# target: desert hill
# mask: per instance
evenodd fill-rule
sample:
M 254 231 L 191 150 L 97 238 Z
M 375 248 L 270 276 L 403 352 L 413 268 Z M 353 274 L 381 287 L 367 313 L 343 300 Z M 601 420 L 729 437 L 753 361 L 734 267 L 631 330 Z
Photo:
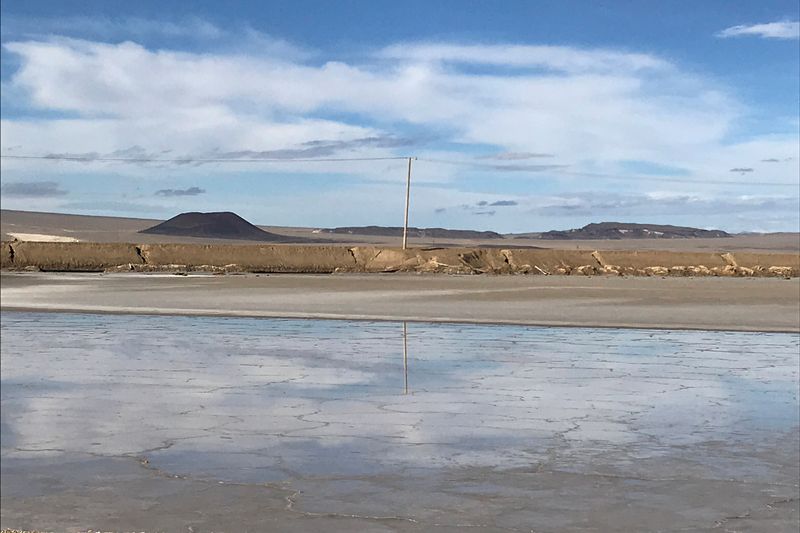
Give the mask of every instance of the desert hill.
M 462 247 L 469 246 L 515 248 L 545 247 L 550 249 L 631 250 L 645 250 L 796 253 L 800 250 L 800 233 L 792 232 L 761 234 L 734 234 L 726 238 L 718 238 L 723 232 L 713 232 L 707 237 L 694 237 L 693 229 L 683 237 L 665 238 L 651 234 L 649 238 L 621 238 L 618 234 L 608 238 L 587 237 L 574 233 L 558 238 L 541 239 L 538 232 L 507 234 L 501 239 L 490 233 L 488 238 L 436 238 L 427 234 L 423 237 L 412 234 L 409 243 L 412 247 Z M 163 220 L 106 216 L 53 213 L 0 209 L 0 240 L 7 241 L 49 240 L 54 242 L 73 241 L 107 243 L 188 243 L 224 244 L 233 242 L 230 237 L 216 238 L 140 232 L 163 222 Z M 313 227 L 259 226 L 259 230 L 282 238 L 274 243 L 321 244 L 334 244 L 350 246 L 400 246 L 400 231 L 398 227 L 394 236 L 366 235 L 343 233 L 325 233 Z M 243 239 L 238 242 L 266 243 L 263 233 L 254 233 L 256 240 Z M 661 230 L 659 225 L 640 225 L 652 232 Z
M 458 230 L 439 228 L 426 228 L 408 227 L 408 237 L 425 238 L 477 239 L 504 239 L 503 235 L 492 231 Z M 367 235 L 387 237 L 401 237 L 403 233 L 403 227 L 368 226 L 360 227 L 342 227 L 323 229 L 320 230 L 321 233 L 344 234 Z
M 187 212 L 178 215 L 168 220 L 139 232 L 139 233 L 187 237 L 197 237 L 217 239 L 231 239 L 255 241 L 280 242 L 297 241 L 288 237 L 264 231 L 233 212 L 212 212 L 208 213 L 194 212 Z
M 562 231 L 550 231 L 539 234 L 537 238 L 547 240 L 572 240 L 611 239 L 615 240 L 624 239 L 662 239 L 685 238 L 726 238 L 732 235 L 720 230 L 708 230 L 696 228 L 667 225 L 609 222 L 589 224 L 581 228 Z

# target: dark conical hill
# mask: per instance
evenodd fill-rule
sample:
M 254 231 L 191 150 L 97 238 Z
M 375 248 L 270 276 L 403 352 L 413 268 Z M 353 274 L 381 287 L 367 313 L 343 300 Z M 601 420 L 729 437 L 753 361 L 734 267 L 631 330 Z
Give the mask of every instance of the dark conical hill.
M 208 213 L 196 212 L 187 212 L 178 215 L 168 220 L 147 229 L 139 231 L 141 233 L 174 236 L 225 239 L 251 240 L 273 242 L 285 242 L 292 240 L 287 237 L 267 232 L 257 227 L 233 212 L 212 212 Z

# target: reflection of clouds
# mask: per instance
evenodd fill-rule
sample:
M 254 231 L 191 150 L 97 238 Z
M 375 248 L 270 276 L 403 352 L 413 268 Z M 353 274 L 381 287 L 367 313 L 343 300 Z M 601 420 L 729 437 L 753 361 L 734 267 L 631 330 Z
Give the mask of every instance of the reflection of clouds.
M 592 454 L 626 450 L 644 457 L 670 447 L 757 433 L 769 417 L 769 427 L 791 428 L 797 409 L 797 336 L 774 334 L 640 331 L 413 324 L 408 327 L 409 394 L 404 396 L 403 333 L 398 323 L 6 313 L 2 323 L 2 426 L 12 432 L 14 449 L 3 447 L 4 456 L 77 451 L 110 454 L 147 452 L 153 463 L 168 470 L 239 479 L 269 479 L 290 473 L 368 473 L 406 467 L 476 466 L 499 467 L 523 466 L 549 459 L 555 446 L 563 461 L 590 460 Z

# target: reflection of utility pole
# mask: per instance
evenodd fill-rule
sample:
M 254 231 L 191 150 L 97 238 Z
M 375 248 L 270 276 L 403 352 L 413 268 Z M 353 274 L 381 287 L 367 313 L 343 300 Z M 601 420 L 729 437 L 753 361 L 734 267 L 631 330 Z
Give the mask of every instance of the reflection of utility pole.
M 410 193 L 410 185 L 412 165 L 412 159 L 414 158 L 408 157 L 408 166 L 405 203 L 405 209 L 404 224 L 403 233 L 402 248 L 404 251 L 407 247 L 408 219 L 409 215 Z
M 403 355 L 404 377 L 404 394 L 408 394 L 408 360 L 407 337 L 407 323 L 405 320 L 403 323 Z

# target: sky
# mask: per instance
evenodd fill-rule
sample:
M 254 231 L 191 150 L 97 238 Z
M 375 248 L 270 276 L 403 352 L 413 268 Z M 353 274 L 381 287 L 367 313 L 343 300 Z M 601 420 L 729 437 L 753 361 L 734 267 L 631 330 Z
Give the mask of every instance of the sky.
M 738 231 L 800 231 L 800 4 L 796 1 L 476 1 L 193 1 L 68 1 L 3 0 L 0 6 L 0 172 L 2 208 L 163 219 L 184 211 L 234 211 L 257 224 L 291 226 L 402 225 L 408 160 L 413 157 L 410 225 L 517 232 L 565 229 L 602 221 L 672 224 Z

